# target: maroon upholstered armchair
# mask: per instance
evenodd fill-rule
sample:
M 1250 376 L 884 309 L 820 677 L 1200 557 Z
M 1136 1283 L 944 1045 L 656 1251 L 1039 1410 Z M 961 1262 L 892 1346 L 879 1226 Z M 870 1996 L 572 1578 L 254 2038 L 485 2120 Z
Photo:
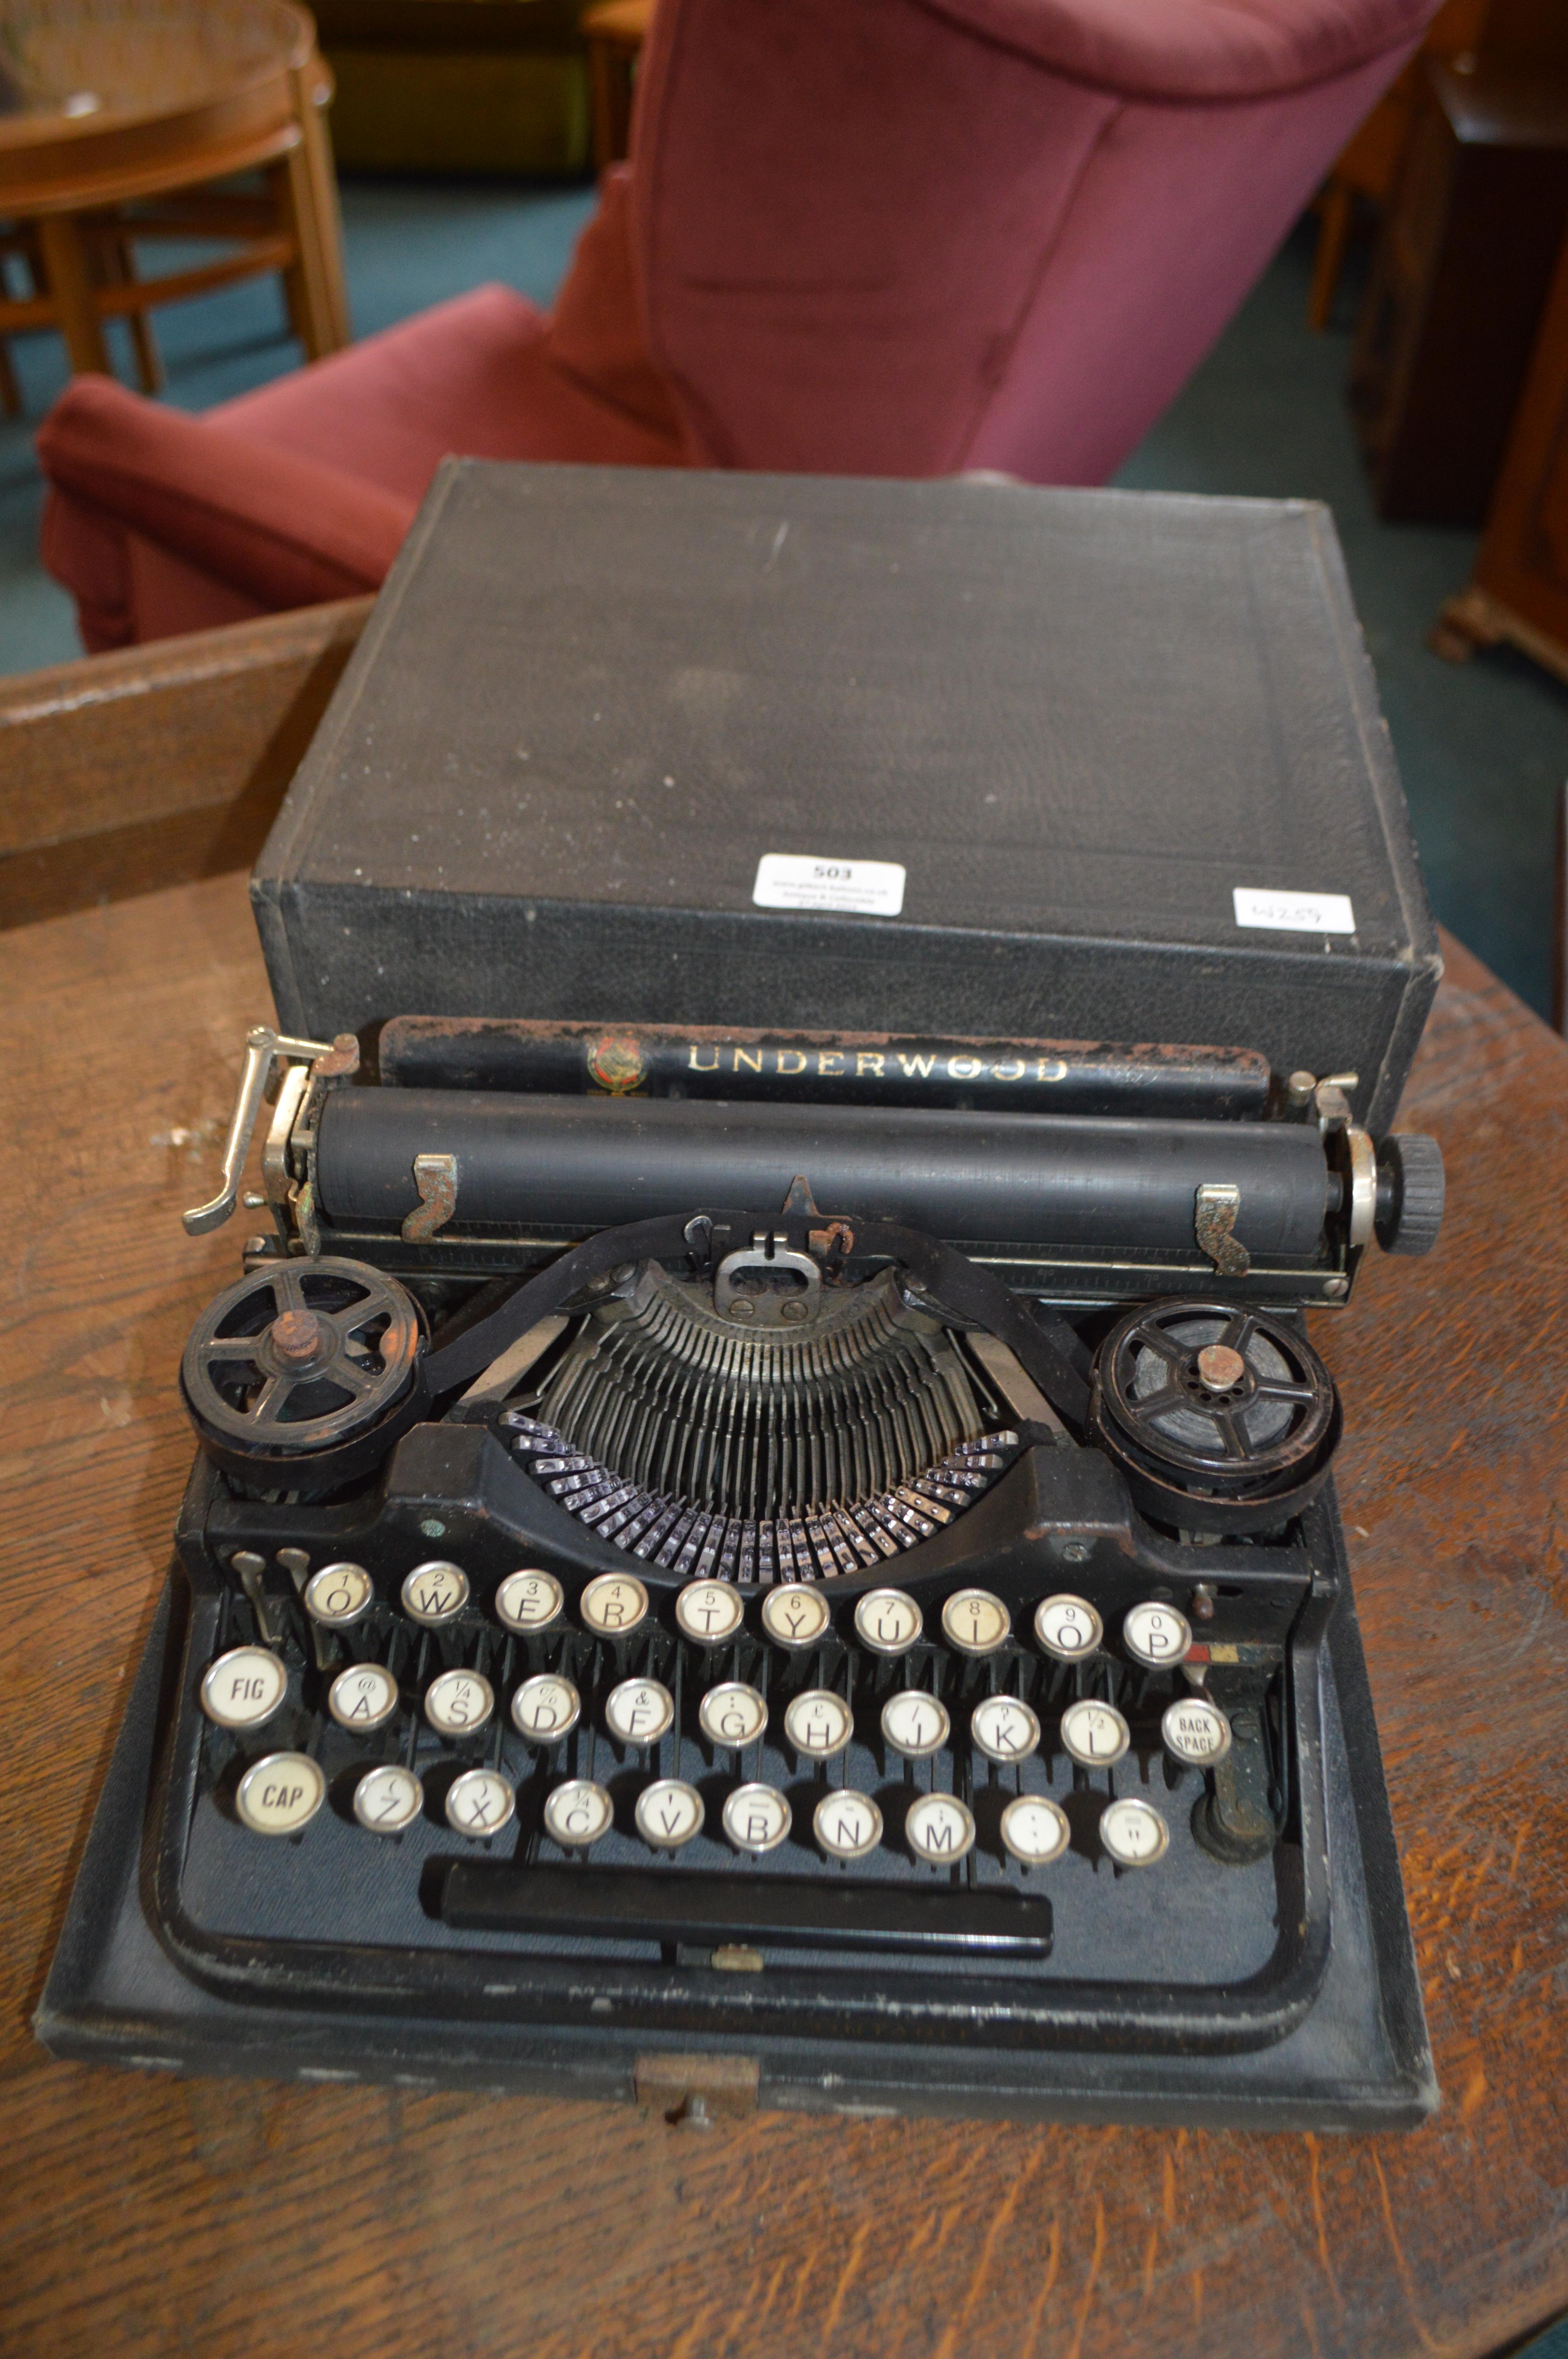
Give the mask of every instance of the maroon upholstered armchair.
M 147 402 L 103 378 L 78 377 L 44 422 L 38 447 L 52 488 L 44 527 L 45 562 L 76 596 L 85 644 L 102 648 L 374 588 L 385 573 L 437 462 L 447 452 L 501 458 L 928 476 L 977 468 L 1065 484 L 1104 481 L 1171 399 L 1227 321 L 1338 148 L 1415 44 L 1436 0 L 661 0 L 640 78 L 631 167 L 611 175 L 549 317 L 510 290 L 488 286 L 196 419 Z

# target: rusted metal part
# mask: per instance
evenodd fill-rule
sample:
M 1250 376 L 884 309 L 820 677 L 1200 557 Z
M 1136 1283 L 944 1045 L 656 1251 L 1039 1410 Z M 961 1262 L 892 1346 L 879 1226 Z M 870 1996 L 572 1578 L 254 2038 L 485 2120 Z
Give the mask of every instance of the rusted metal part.
M 355 1035 L 345 1033 L 335 1036 L 330 1048 L 314 1059 L 311 1069 L 312 1080 L 332 1082 L 350 1078 L 359 1071 L 361 1060 L 359 1044 Z
M 1247 1372 L 1246 1363 L 1239 1353 L 1221 1343 L 1206 1346 L 1198 1353 L 1195 1364 L 1198 1376 L 1205 1387 L 1217 1394 L 1230 1390 L 1242 1381 Z
M 1073 1112 L 1184 1113 L 1260 1118 L 1268 1109 L 1271 1080 L 1266 1058 L 1246 1049 L 1159 1042 L 1131 1043 L 633 1024 L 609 1026 L 526 1019 L 404 1016 L 391 1020 L 379 1036 L 380 1075 L 394 1085 L 550 1091 L 556 1093 L 825 1099 L 860 1103 L 1009 1106 Z
M 277 1357 L 288 1366 L 301 1368 L 307 1366 L 322 1354 L 325 1344 L 324 1332 L 319 1319 L 308 1309 L 293 1309 L 286 1311 L 274 1320 L 268 1332 L 272 1347 Z
M 456 1212 L 459 1184 L 458 1159 L 453 1153 L 427 1152 L 416 1155 L 413 1164 L 413 1175 L 420 1201 L 417 1209 L 406 1216 L 400 1228 L 405 1243 L 427 1242 L 451 1221 Z
M 637 2057 L 633 2071 L 636 2103 L 659 2109 L 672 2124 L 684 2120 L 696 2125 L 702 2115 L 742 2116 L 757 2111 L 761 2066 L 755 2057 L 720 2054 L 676 2054 L 655 2052 Z
M 1240 1189 L 1233 1183 L 1205 1183 L 1196 1190 L 1194 1223 L 1195 1242 L 1223 1277 L 1243 1277 L 1250 1268 L 1250 1255 L 1233 1234 L 1240 1209 Z

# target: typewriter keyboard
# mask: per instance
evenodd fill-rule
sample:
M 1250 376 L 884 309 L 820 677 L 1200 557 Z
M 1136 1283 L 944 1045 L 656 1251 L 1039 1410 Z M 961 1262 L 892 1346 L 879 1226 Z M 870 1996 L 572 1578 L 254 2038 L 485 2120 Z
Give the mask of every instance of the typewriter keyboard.
M 1210 1644 L 1168 1596 L 1146 1595 L 1107 1621 L 1089 1597 L 1059 1588 L 1017 1604 L 976 1585 L 929 1601 L 892 1583 L 842 1596 L 813 1584 L 746 1592 L 715 1578 L 657 1593 L 630 1570 L 598 1574 L 574 1598 L 554 1572 L 525 1565 L 483 1584 L 457 1561 L 430 1558 L 393 1586 L 351 1560 L 294 1568 L 293 1598 L 250 1580 L 219 1603 L 211 1656 L 200 1670 L 203 1788 L 237 1835 L 308 1849 L 327 1829 L 370 1847 L 416 1843 L 454 1864 L 446 1920 L 497 1931 L 567 1930 L 666 1944 L 985 1950 L 989 1959 L 1041 1959 L 1052 1951 L 1051 1895 L 1072 1875 L 1159 1880 L 1175 1851 L 1221 1879 L 1268 1860 L 1289 1804 L 1279 1647 Z M 596 1865 L 648 1872 L 608 1880 L 581 1872 Z

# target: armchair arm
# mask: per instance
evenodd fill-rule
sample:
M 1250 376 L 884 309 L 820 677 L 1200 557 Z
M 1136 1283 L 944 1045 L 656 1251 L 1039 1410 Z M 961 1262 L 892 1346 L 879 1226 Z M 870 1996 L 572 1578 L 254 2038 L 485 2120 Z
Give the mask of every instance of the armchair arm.
M 352 596 L 379 587 L 412 521 L 416 504 L 302 454 L 251 439 L 224 426 L 145 400 L 108 378 L 89 374 L 76 378 L 55 405 L 36 438 L 39 461 L 49 480 L 75 502 L 150 539 L 270 609 L 290 608 Z

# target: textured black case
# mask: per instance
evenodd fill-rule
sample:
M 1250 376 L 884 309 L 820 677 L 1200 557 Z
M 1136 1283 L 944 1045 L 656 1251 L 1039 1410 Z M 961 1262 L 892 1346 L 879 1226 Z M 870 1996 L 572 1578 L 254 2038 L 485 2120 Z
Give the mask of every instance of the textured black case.
M 1032 488 L 980 479 L 917 483 L 451 462 L 442 467 L 257 864 L 252 890 L 281 1021 L 321 1038 L 406 1012 L 1211 1042 L 1260 1049 L 1278 1071 L 1357 1071 L 1356 1112 L 1378 1134 L 1388 1127 L 1440 973 L 1433 923 L 1331 517 L 1320 505 Z M 875 919 L 758 910 L 751 897 L 765 853 L 894 861 L 908 870 L 903 914 Z M 1327 937 L 1238 928 L 1235 886 L 1347 895 L 1358 930 Z

